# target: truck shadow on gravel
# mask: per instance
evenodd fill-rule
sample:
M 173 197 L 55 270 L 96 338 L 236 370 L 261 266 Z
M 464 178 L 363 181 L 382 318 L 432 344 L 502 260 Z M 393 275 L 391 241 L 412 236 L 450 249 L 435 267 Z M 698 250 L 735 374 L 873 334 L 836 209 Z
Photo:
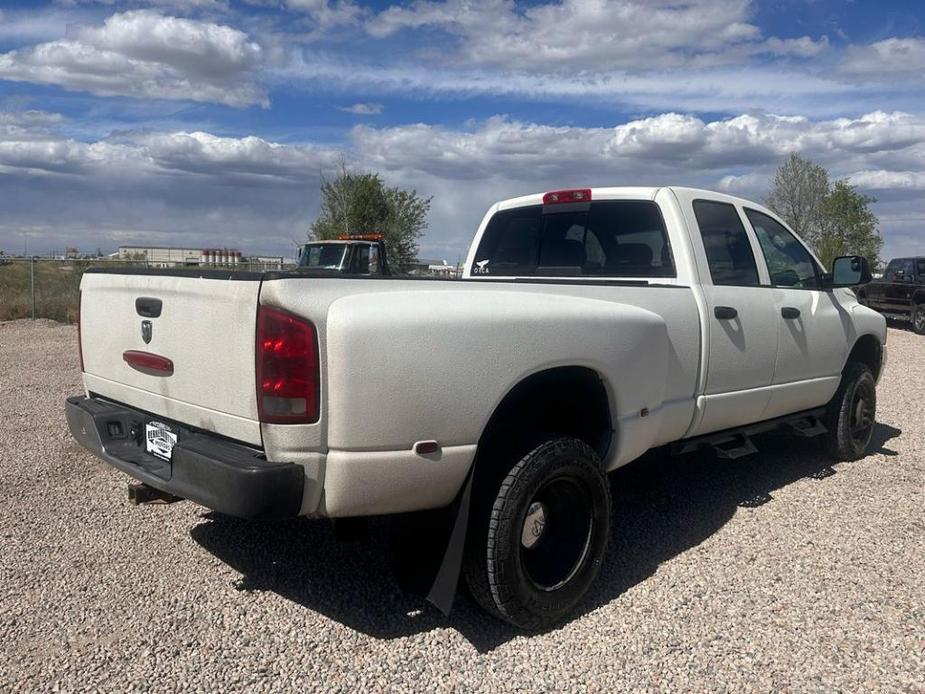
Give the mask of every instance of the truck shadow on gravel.
M 406 562 L 395 571 L 395 537 L 392 518 L 374 518 L 369 520 L 368 531 L 355 541 L 339 541 L 330 523 L 303 519 L 260 523 L 207 513 L 190 534 L 198 544 L 242 575 L 235 585 L 241 592 L 270 591 L 371 637 L 390 639 L 447 627 L 457 630 L 480 652 L 485 653 L 524 633 L 486 616 L 461 589 L 452 614 L 446 618 L 413 591 L 401 587 L 415 586 L 417 564 Z M 773 491 L 803 478 L 814 478 L 821 484 L 837 473 L 815 443 L 773 433 L 755 438 L 761 453 L 738 461 L 720 461 L 707 453 L 672 458 L 659 449 L 610 475 L 613 496 L 612 541 L 600 576 L 573 619 L 609 603 L 653 574 L 660 564 L 703 542 L 722 527 L 741 507 L 754 508 L 773 501 Z M 902 433 L 899 429 L 880 423 L 875 430 L 869 454 L 898 455 L 884 444 Z M 406 532 L 398 536 L 400 556 L 416 555 L 418 538 Z

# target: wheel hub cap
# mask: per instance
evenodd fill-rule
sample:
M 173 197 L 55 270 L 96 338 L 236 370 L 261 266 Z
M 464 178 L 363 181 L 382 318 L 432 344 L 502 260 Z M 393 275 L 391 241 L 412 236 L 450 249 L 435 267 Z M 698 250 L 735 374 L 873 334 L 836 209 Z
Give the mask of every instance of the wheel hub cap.
M 544 533 L 546 526 L 546 510 L 544 505 L 540 502 L 533 502 L 528 509 L 522 529 L 521 541 L 523 546 L 528 549 L 532 548 L 540 540 Z

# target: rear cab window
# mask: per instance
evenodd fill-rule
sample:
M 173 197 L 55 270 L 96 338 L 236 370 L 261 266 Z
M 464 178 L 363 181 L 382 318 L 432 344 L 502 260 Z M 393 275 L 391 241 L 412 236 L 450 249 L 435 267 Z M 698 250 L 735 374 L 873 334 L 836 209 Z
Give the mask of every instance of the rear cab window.
M 606 200 L 555 205 L 533 205 L 498 211 L 489 221 L 480 241 L 471 270 L 472 276 L 521 276 L 623 278 L 676 277 L 676 271 L 661 210 L 654 201 Z

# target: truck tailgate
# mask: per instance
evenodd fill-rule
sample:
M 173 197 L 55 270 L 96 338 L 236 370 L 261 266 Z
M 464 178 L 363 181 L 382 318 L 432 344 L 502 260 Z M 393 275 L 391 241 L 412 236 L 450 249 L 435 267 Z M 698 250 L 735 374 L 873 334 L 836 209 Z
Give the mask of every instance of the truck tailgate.
M 81 342 L 84 365 L 84 383 L 89 392 L 192 426 L 257 445 L 261 442 L 255 391 L 255 328 L 260 276 L 234 273 L 222 278 L 160 274 L 86 272 L 81 283 Z M 173 372 L 169 375 L 135 369 L 124 360 L 124 352 L 133 350 L 153 354 L 173 361 Z M 159 316 L 142 314 L 156 312 L 159 303 Z M 135 304 L 141 298 L 141 312 Z

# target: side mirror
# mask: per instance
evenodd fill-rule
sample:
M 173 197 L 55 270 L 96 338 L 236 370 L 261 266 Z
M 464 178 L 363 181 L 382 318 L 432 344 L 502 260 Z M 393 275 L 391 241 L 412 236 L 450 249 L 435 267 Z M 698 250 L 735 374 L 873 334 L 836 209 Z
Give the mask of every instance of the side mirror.
M 834 259 L 832 267 L 832 273 L 824 277 L 826 288 L 850 287 L 869 283 L 873 277 L 867 260 L 861 256 L 844 256 Z

